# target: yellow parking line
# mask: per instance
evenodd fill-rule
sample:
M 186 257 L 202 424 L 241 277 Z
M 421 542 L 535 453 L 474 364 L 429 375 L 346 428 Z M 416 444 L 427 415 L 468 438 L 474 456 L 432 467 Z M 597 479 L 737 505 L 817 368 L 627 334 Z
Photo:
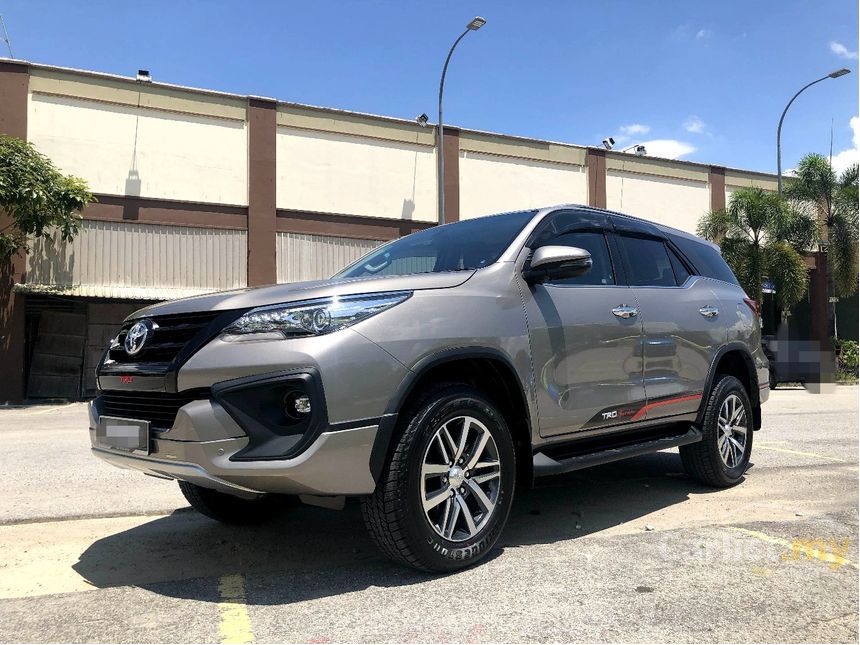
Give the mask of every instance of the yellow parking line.
M 836 540 L 825 540 L 821 538 L 813 540 L 796 539 L 792 541 L 768 535 L 762 532 L 736 527 L 727 527 L 731 530 L 764 542 L 784 547 L 789 550 L 780 555 L 782 560 L 799 560 L 803 557 L 808 560 L 815 559 L 828 563 L 833 572 L 844 564 L 858 570 L 858 565 L 844 557 L 849 545 L 848 539 L 843 540 L 841 544 Z
M 737 527 L 729 527 L 730 530 L 758 539 L 765 542 L 782 546 L 789 546 L 789 542 L 784 539 L 770 536 L 760 532 Z
M 240 574 L 224 575 L 219 580 L 220 637 L 223 644 L 246 644 L 254 642 L 254 635 L 246 602 L 245 584 L 244 577 Z
M 845 460 L 830 456 L 816 453 L 800 451 L 777 447 L 769 445 L 763 445 L 760 443 L 755 443 L 754 448 L 758 449 L 769 450 L 782 453 L 811 457 L 839 462 L 844 462 Z
M 66 409 L 67 405 L 56 407 L 46 408 L 48 409 L 35 410 L 29 413 L 35 415 L 44 414 L 61 410 Z

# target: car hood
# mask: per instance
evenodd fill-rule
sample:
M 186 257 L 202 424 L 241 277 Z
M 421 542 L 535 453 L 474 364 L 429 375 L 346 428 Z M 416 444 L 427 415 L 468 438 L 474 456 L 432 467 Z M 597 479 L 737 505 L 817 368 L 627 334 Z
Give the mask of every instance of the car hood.
M 218 292 L 154 304 L 139 310 L 130 315 L 127 320 L 144 317 L 207 311 L 222 311 L 249 308 L 339 295 L 452 288 L 463 284 L 474 274 L 474 270 L 406 275 L 402 276 L 379 276 L 355 278 L 346 278 L 300 282 Z

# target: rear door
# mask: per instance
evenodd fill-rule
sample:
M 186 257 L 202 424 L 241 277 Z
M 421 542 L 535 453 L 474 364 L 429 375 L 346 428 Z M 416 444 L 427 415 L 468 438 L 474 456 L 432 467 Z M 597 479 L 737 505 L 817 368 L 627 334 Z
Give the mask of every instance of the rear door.
M 540 423 L 540 435 L 551 436 L 614 425 L 628 420 L 623 413 L 635 403 L 641 403 L 645 397 L 642 375 L 641 344 L 642 338 L 635 296 L 630 288 L 620 282 L 616 256 L 611 253 L 607 237 L 608 219 L 603 213 L 577 211 L 561 211 L 549 215 L 539 224 L 527 245 L 531 251 L 545 245 L 563 245 L 584 248 L 591 253 L 593 264 L 589 272 L 576 278 L 530 285 L 520 280 L 527 317 Z M 625 307 L 631 315 L 621 316 L 616 312 Z
M 726 312 L 721 312 L 721 303 L 710 287 L 710 281 L 692 274 L 692 270 L 669 239 L 656 228 L 639 222 L 617 218 L 615 222 L 617 241 L 626 268 L 628 281 L 639 305 L 644 338 L 643 351 L 644 385 L 647 403 L 632 420 L 646 420 L 695 412 L 699 407 L 710 364 L 716 352 L 726 341 Z

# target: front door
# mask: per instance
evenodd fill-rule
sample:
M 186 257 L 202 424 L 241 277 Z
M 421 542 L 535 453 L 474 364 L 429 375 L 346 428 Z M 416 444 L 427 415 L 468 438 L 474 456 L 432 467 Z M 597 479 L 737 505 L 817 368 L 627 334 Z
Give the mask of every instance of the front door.
M 642 335 L 635 295 L 630 288 L 618 284 L 617 259 L 610 252 L 606 231 L 607 220 L 604 215 L 588 212 L 562 211 L 549 215 L 538 227 L 527 245 L 532 250 L 549 244 L 584 248 L 591 253 L 593 264 L 589 272 L 576 278 L 538 284 L 521 283 L 528 322 L 541 436 L 550 436 L 608 426 L 629 421 L 627 414 L 633 404 L 645 400 L 642 367 Z

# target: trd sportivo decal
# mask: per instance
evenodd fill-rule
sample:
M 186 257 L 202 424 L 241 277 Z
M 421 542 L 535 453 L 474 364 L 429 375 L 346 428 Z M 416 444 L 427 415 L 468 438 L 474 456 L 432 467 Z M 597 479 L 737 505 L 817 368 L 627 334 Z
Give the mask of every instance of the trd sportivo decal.
M 603 409 L 595 415 L 584 425 L 583 429 L 612 424 L 638 421 L 643 419 L 649 410 L 659 407 L 668 406 L 690 401 L 699 400 L 703 397 L 701 392 L 695 392 L 656 398 L 648 401 L 641 401 L 623 406 L 615 406 Z

